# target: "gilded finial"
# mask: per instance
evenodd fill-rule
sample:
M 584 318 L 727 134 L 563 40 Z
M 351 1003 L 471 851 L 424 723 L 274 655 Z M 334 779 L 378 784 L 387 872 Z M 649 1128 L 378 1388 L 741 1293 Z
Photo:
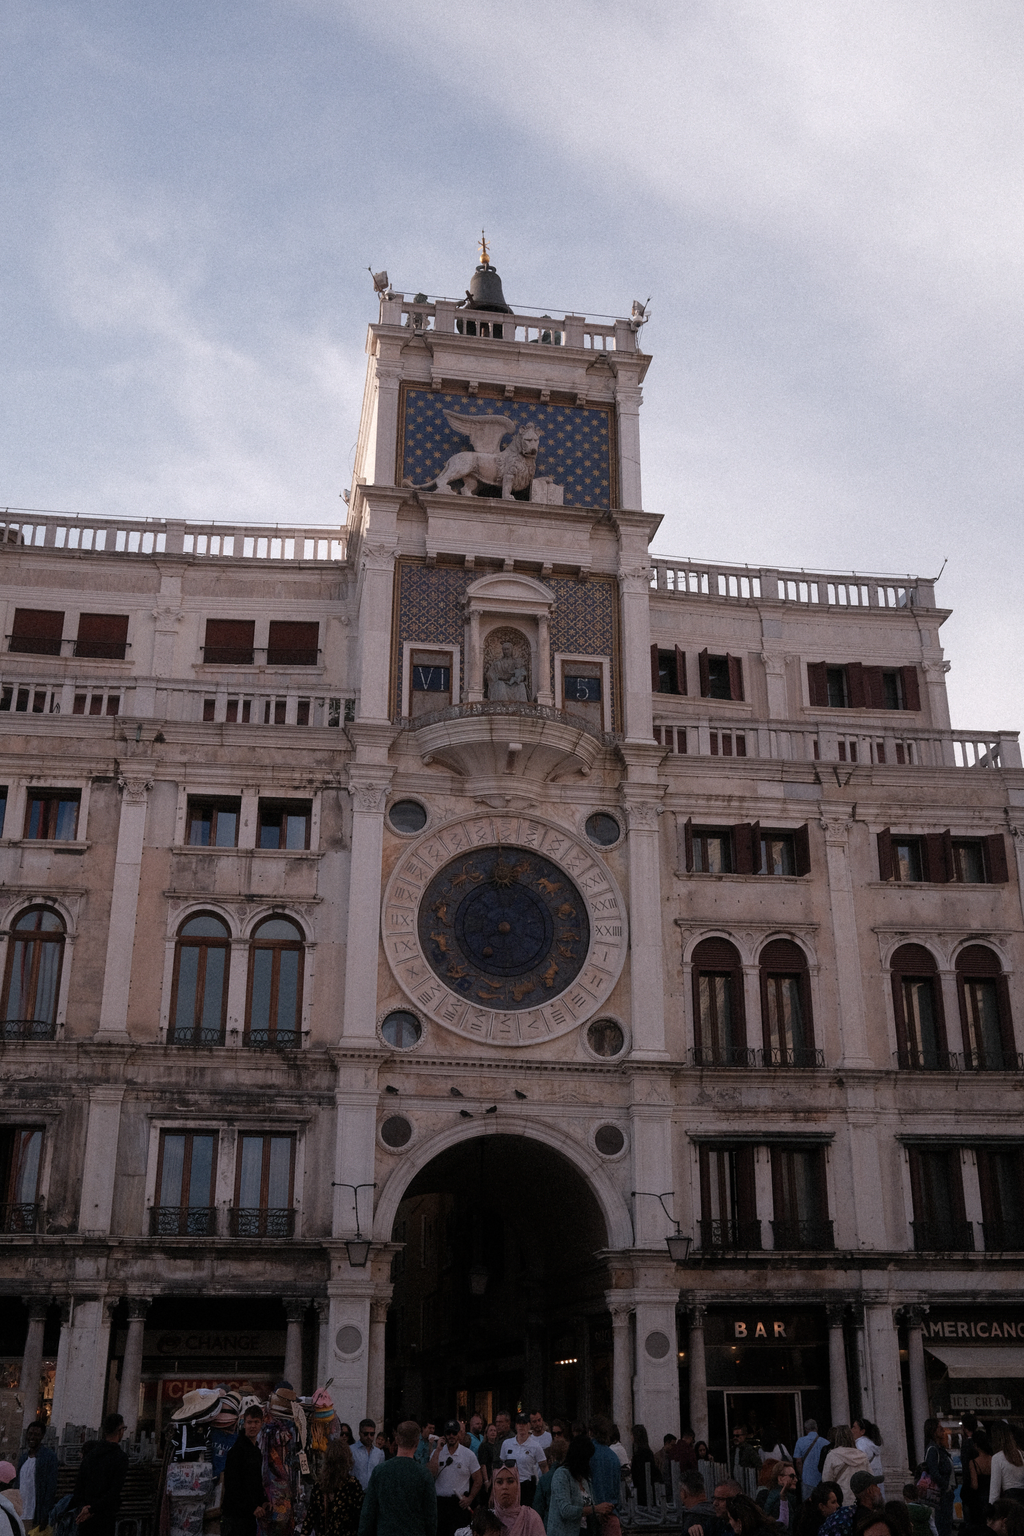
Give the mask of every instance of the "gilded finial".
M 488 248 L 484 231 L 482 229 L 479 243 L 480 249 L 480 265 L 490 265 Z

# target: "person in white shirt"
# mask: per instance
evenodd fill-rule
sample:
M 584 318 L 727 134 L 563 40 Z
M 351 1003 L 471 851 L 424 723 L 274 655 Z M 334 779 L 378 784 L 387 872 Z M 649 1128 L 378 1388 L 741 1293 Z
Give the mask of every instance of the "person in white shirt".
M 385 1460 L 384 1450 L 375 1445 L 376 1429 L 375 1420 L 365 1419 L 359 1422 L 358 1443 L 352 1447 L 353 1472 L 365 1491 L 369 1482 L 373 1469 Z
M 544 1449 L 531 1433 L 529 1419 L 525 1413 L 517 1413 L 515 1420 L 515 1437 L 506 1439 L 501 1447 L 500 1460 L 515 1462 L 519 1474 L 521 1502 L 524 1507 L 531 1507 L 538 1480 L 548 1467 Z
M 461 1425 L 452 1419 L 444 1425 L 444 1438 L 435 1447 L 428 1463 L 428 1469 L 435 1480 L 435 1490 L 437 1498 L 437 1536 L 452 1536 L 470 1510 L 480 1488 L 483 1474 L 476 1456 L 471 1449 L 461 1443 Z
M 542 1413 L 538 1410 L 532 1410 L 529 1414 L 529 1422 L 532 1435 L 545 1451 L 551 1446 L 552 1434 L 546 1425 Z

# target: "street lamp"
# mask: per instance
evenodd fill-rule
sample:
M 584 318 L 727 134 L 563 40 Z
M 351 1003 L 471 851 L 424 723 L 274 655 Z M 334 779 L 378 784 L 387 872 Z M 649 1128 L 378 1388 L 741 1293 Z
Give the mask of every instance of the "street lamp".
M 353 1191 L 353 1199 L 356 1222 L 356 1238 L 344 1240 L 350 1267 L 366 1267 L 371 1247 L 371 1239 L 362 1237 L 360 1228 L 358 1208 L 358 1192 L 364 1188 L 376 1189 L 376 1183 L 366 1183 L 354 1185 L 340 1181 L 332 1181 L 332 1188 L 339 1187 L 347 1188 Z
M 682 1234 L 679 1225 L 671 1215 L 665 1205 L 665 1196 L 673 1196 L 674 1192 L 670 1191 L 659 1194 L 641 1191 L 632 1191 L 633 1197 L 642 1196 L 658 1200 L 666 1217 L 675 1227 L 675 1233 L 666 1237 L 667 1248 L 671 1260 L 676 1263 L 684 1263 L 688 1261 L 692 1240 L 691 1236 Z

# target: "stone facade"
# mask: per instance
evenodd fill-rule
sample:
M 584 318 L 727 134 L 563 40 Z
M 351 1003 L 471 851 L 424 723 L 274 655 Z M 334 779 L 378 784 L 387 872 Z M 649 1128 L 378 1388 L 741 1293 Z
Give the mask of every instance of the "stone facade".
M 96 1424 L 107 1406 L 158 1423 L 191 1381 L 329 1378 L 342 1418 L 543 1396 L 550 1411 L 604 1407 L 658 1436 L 689 1418 L 702 1438 L 746 1417 L 791 1435 L 797 1414 L 877 1420 L 893 1471 L 907 1465 L 928 1406 L 952 1412 L 968 1336 L 993 1352 L 972 1373 L 1022 1408 L 1010 1313 L 1021 1304 L 1020 1085 L 1024 777 L 1015 735 L 950 729 L 935 592 L 926 580 L 798 573 L 650 557 L 659 519 L 642 510 L 638 421 L 646 357 L 629 322 L 548 321 L 405 300 L 386 293 L 369 332 L 367 386 L 346 530 L 9 520 L 0 547 L 0 742 L 7 799 L 0 854 L 2 912 L 2 1355 L 32 1418 L 45 1380 L 55 1423 Z M 491 414 L 539 431 L 535 481 L 515 498 L 418 489 L 468 444 L 450 418 Z M 501 646 L 523 669 L 519 695 L 493 685 Z

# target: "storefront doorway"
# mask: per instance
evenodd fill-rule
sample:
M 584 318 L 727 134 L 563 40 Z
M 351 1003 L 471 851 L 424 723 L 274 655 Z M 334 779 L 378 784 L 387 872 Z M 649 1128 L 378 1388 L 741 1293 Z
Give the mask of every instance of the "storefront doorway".
M 726 1392 L 722 1394 L 725 1438 L 725 1443 L 731 1446 L 733 1430 L 738 1427 L 742 1428 L 764 1448 L 771 1448 L 778 1442 L 791 1452 L 796 1440 L 802 1432 L 802 1393 L 801 1389 L 778 1391 L 765 1388 L 738 1392 Z
M 487 1135 L 444 1151 L 414 1177 L 399 1207 L 391 1236 L 404 1247 L 393 1263 L 394 1290 L 386 1341 L 386 1417 L 421 1416 L 438 1421 L 453 1414 L 539 1406 L 548 1412 L 579 1416 L 611 1407 L 611 1330 L 604 1297 L 609 1275 L 597 1255 L 609 1242 L 599 1203 L 582 1175 L 560 1154 L 524 1136 Z

